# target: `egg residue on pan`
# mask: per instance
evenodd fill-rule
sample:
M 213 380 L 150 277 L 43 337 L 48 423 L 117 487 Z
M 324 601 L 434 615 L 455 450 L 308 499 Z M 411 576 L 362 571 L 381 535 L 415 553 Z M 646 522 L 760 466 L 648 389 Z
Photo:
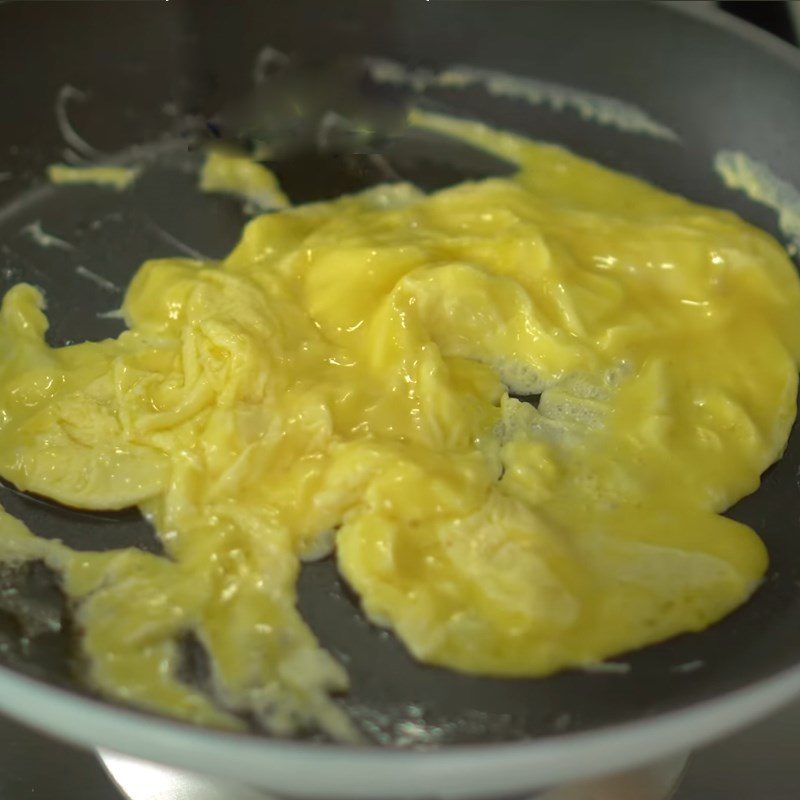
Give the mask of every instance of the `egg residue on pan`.
M 209 151 L 202 168 L 199 187 L 202 192 L 230 194 L 240 198 L 252 205 L 253 209 L 262 211 L 282 209 L 289 205 L 288 199 L 281 189 L 273 173 L 261 164 L 244 154 L 233 151 L 227 151 L 219 147 Z
M 126 189 L 135 181 L 140 172 L 139 168 L 115 166 L 78 166 L 59 164 L 51 164 L 46 171 L 50 182 L 57 184 L 91 184 L 108 187 L 120 191 Z
M 415 121 L 482 146 L 520 166 L 514 177 L 466 183 L 427 195 L 404 183 L 267 214 L 250 221 L 233 253 L 219 263 L 173 258 L 145 262 L 128 288 L 123 310 L 129 329 L 116 339 L 52 349 L 45 342 L 44 299 L 32 285 L 17 285 L 4 296 L 0 325 L 0 475 L 19 488 L 85 509 L 141 508 L 163 543 L 165 557 L 133 549 L 80 552 L 37 537 L 5 513 L 0 518 L 0 557 L 9 562 L 42 559 L 60 575 L 79 629 L 88 684 L 112 698 L 208 725 L 239 727 L 246 712 L 279 736 L 314 727 L 343 740 L 357 737 L 353 725 L 331 697 L 347 688 L 347 671 L 320 646 L 294 606 L 300 562 L 333 553 L 372 622 L 392 629 L 419 661 L 469 673 L 496 676 L 543 676 L 708 626 L 748 599 L 766 570 L 767 552 L 754 531 L 719 514 L 758 486 L 760 473 L 781 454 L 795 415 L 800 332 L 800 283 L 780 244 L 730 213 L 695 204 L 551 146 L 468 122 L 418 116 Z M 212 685 L 207 693 L 180 680 L 180 641 L 191 632 L 209 652 Z

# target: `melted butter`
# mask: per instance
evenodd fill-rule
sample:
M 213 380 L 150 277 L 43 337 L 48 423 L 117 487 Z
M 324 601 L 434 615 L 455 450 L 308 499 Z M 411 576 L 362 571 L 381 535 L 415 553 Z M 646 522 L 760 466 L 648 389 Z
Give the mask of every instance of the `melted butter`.
M 236 712 L 249 711 L 279 735 L 317 726 L 341 739 L 356 735 L 330 696 L 347 688 L 347 674 L 318 644 L 295 608 L 295 584 L 301 561 L 335 549 L 338 565 L 374 623 L 391 627 L 418 659 L 467 673 L 539 677 L 570 666 L 585 666 L 685 631 L 701 630 L 747 600 L 765 573 L 767 554 L 756 533 L 719 513 L 758 486 L 760 474 L 783 450 L 794 417 L 800 338 L 800 286 L 793 268 L 776 241 L 727 212 L 703 207 L 550 146 L 472 123 L 416 114 L 415 122 L 481 145 L 519 165 L 516 177 L 468 183 L 427 196 L 404 184 L 261 216 L 248 224 L 236 249 L 220 263 L 168 258 L 144 263 L 127 291 L 123 310 L 129 330 L 114 340 L 53 349 L 46 345 L 42 295 L 31 286 L 17 285 L 3 299 L 0 328 L 0 474 L 20 488 L 88 509 L 143 508 L 162 539 L 167 558 L 127 549 L 82 554 L 38 538 L 7 515 L 0 516 L 0 553 L 8 561 L 42 558 L 61 574 L 78 616 L 90 683 L 109 696 L 207 724 L 239 726 Z M 179 679 L 177 643 L 189 631 L 199 638 L 211 656 L 213 692 L 209 697 Z M 540 393 L 538 408 L 512 397 Z
M 141 171 L 137 168 L 110 166 L 93 166 L 79 167 L 60 164 L 52 164 L 47 169 L 48 180 L 55 184 L 90 184 L 107 187 L 120 191 L 129 187 L 136 179 Z

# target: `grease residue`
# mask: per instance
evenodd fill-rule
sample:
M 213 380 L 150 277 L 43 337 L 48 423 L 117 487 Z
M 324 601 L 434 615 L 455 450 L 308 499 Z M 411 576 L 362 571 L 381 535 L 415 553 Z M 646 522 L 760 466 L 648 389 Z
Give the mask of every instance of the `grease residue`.
M 773 209 L 778 215 L 778 223 L 781 230 L 791 241 L 790 253 L 796 256 L 800 243 L 800 192 L 795 186 L 780 178 L 763 162 L 754 159 L 740 151 L 725 150 L 718 153 L 714 160 L 714 168 L 729 188 L 742 191 L 751 199 Z
M 262 84 L 271 72 L 286 65 L 289 60 L 288 55 L 268 44 L 260 49 L 255 58 L 253 66 L 253 81 L 255 85 Z
M 631 670 L 631 664 L 623 662 L 604 661 L 606 662 L 598 662 L 587 664 L 581 667 L 582 671 L 594 674 L 627 675 Z
M 21 229 L 21 232 L 27 235 L 38 245 L 45 248 L 56 248 L 64 250 L 73 250 L 74 246 L 70 243 L 60 238 L 45 232 L 42 227 L 41 222 L 38 220 Z
M 75 270 L 76 274 L 92 282 L 99 287 L 107 291 L 117 292 L 121 290 L 117 287 L 114 283 L 82 265 L 78 265 Z
M 372 79 L 379 83 L 409 86 L 419 93 L 430 88 L 449 89 L 464 89 L 479 85 L 492 95 L 518 100 L 534 105 L 545 105 L 557 111 L 568 109 L 576 112 L 584 119 L 631 133 L 643 134 L 675 142 L 679 137 L 674 131 L 634 105 L 618 99 L 539 79 L 514 75 L 499 71 L 464 65 L 453 65 L 438 71 L 422 68 L 410 68 L 398 62 L 385 59 L 369 59 L 368 68 Z
M 99 319 L 124 320 L 124 314 L 121 308 L 115 309 L 103 312 L 99 312 L 95 315 Z
M 74 154 L 80 158 L 89 159 L 95 159 L 101 156 L 100 152 L 86 141 L 76 130 L 69 119 L 67 107 L 71 101 L 85 102 L 88 98 L 86 94 L 75 87 L 70 85 L 63 85 L 59 91 L 56 98 L 54 109 L 57 124 L 60 132 L 65 142 Z
M 704 666 L 705 662 L 701 660 L 695 660 L 676 665 L 671 668 L 671 672 L 679 674 L 688 674 L 696 671 L 700 669 Z

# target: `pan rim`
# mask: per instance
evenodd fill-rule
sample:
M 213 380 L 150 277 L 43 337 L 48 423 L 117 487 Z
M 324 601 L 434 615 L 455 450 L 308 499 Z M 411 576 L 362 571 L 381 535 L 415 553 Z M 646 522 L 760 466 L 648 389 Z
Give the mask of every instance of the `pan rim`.
M 464 800 L 529 791 L 639 767 L 689 751 L 768 715 L 800 693 L 800 664 L 751 685 L 699 703 L 646 718 L 581 733 L 542 737 L 522 742 L 449 745 L 441 749 L 425 751 L 273 740 L 246 734 L 217 731 L 115 705 L 99 699 L 81 696 L 0 666 L 0 710 L 22 722 L 66 740 L 196 772 L 209 774 L 274 791 L 315 798 L 347 797 L 351 800 L 372 800 L 377 790 L 385 800 L 407 800 L 440 795 Z
M 661 0 L 658 4 L 668 10 L 691 17 L 697 21 L 706 23 L 736 36 L 780 59 L 795 69 L 800 69 L 800 45 L 796 47 L 774 35 L 752 24 L 725 12 L 716 7 L 711 7 L 693 0 Z M 800 38 L 800 30 L 797 37 Z

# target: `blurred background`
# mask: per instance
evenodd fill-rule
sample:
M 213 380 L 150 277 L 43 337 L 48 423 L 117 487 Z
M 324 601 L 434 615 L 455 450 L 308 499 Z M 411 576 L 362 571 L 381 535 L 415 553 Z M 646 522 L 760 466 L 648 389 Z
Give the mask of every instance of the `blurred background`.
M 790 0 L 786 1 L 776 0 L 728 0 L 724 2 L 711 2 L 710 5 L 715 5 L 723 10 L 757 26 L 795 45 L 800 44 L 800 0 Z

